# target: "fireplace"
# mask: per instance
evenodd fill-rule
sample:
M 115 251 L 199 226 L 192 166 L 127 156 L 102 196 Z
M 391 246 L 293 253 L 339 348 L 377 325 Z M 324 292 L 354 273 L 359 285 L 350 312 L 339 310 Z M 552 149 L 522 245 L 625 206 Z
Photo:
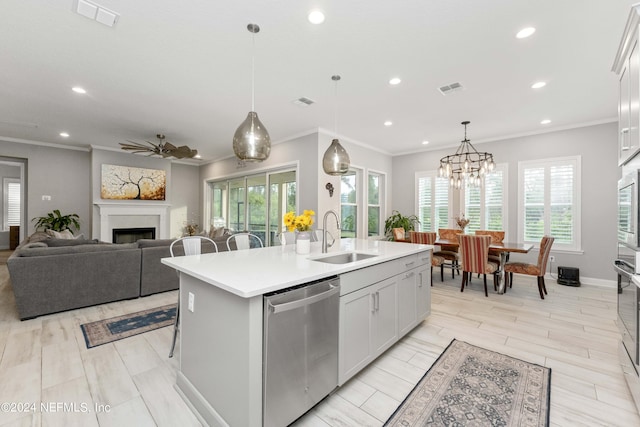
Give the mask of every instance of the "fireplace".
M 135 228 L 114 228 L 112 231 L 112 243 L 133 243 L 140 239 L 155 239 L 155 235 L 156 231 L 155 227 L 139 227 Z

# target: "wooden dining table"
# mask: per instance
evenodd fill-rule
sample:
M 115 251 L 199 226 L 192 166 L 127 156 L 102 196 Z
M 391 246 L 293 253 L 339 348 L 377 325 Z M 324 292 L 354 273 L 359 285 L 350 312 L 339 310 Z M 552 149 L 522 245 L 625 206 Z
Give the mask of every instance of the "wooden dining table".
M 505 290 L 504 270 L 503 267 L 507 260 L 507 255 L 510 253 L 528 253 L 533 248 L 533 244 L 513 242 L 502 242 L 498 243 L 491 243 L 489 249 L 500 253 L 500 266 L 501 270 L 498 275 L 498 280 L 499 284 L 498 289 L 498 294 L 503 294 Z M 458 248 L 459 244 L 457 240 L 445 239 L 438 238 L 433 244 L 437 246 L 443 246 L 451 248 Z

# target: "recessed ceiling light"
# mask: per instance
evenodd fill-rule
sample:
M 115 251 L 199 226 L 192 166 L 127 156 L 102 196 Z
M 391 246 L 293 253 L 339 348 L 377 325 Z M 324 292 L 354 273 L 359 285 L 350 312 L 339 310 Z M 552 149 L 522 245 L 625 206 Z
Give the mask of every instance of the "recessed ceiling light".
M 396 77 L 389 79 L 389 84 L 394 85 L 396 85 L 400 83 L 401 81 L 401 79 L 397 77 Z
M 422 140 L 422 145 L 426 145 L 430 143 L 429 142 L 428 140 L 424 140 L 423 142 Z
M 543 87 L 546 86 L 546 82 L 542 81 L 540 81 L 535 83 L 530 87 L 533 89 L 538 89 Z
M 200 154 L 196 154 L 194 157 L 194 158 L 199 159 L 203 158 L 202 157 Z
M 86 90 L 84 88 L 76 86 L 72 88 L 73 91 L 80 94 L 86 94 Z
M 516 37 L 520 39 L 525 38 L 526 38 L 532 35 L 536 30 L 534 27 L 528 27 L 519 31 L 516 35 Z
M 541 121 L 540 124 L 545 125 L 551 123 L 551 120 L 547 119 L 545 119 Z
M 312 10 L 308 15 L 308 19 L 310 23 L 315 24 L 320 24 L 324 22 L 325 18 L 325 16 L 323 12 L 319 10 Z
M 62 137 L 67 138 L 70 136 L 69 133 L 65 132 L 61 132 L 59 135 Z
M 392 125 L 393 124 L 392 121 L 385 121 L 384 123 L 385 127 L 386 125 L 387 127 Z

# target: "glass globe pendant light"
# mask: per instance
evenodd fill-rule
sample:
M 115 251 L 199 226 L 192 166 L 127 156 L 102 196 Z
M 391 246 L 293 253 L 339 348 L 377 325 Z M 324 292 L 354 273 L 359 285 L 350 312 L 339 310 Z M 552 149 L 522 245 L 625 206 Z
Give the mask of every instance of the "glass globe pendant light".
M 334 138 L 329 147 L 324 154 L 323 159 L 323 169 L 326 174 L 331 175 L 343 175 L 348 172 L 350 164 L 350 159 L 348 154 L 337 138 L 337 82 L 342 78 L 338 75 L 335 75 L 330 78 L 335 82 L 335 98 L 336 100 L 334 108 Z
M 259 119 L 255 109 L 254 101 L 255 99 L 255 76 L 255 56 L 252 52 L 252 104 L 251 109 L 246 118 L 240 125 L 235 132 L 233 139 L 233 146 L 234 152 L 237 158 L 243 161 L 252 162 L 260 162 L 265 160 L 269 157 L 271 145 L 270 137 L 267 130 Z M 248 31 L 252 33 L 253 49 L 255 52 L 255 34 L 259 32 L 261 28 L 256 24 L 249 24 L 247 27 Z

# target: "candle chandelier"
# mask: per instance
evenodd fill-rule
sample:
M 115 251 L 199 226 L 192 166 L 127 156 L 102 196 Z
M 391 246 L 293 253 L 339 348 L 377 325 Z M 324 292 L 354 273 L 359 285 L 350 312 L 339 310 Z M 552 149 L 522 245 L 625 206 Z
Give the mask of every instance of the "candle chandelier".
M 478 152 L 467 138 L 467 126 L 470 122 L 464 121 L 460 123 L 464 126 L 464 139 L 454 154 L 446 156 L 440 159 L 439 176 L 448 178 L 450 186 L 459 190 L 465 182 L 469 186 L 481 186 L 485 175 L 490 172 L 496 167 L 491 153 L 483 152 Z

